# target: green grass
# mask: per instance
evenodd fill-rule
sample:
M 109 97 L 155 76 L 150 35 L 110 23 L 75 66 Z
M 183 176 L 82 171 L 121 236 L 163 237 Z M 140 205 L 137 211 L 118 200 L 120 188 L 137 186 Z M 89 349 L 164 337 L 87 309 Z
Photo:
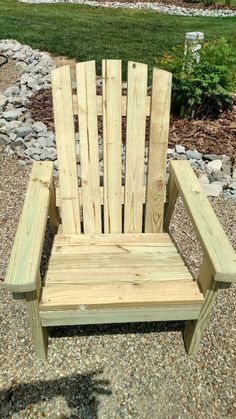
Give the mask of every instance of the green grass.
M 185 32 L 190 31 L 203 31 L 207 39 L 214 39 L 222 36 L 226 37 L 236 53 L 236 18 L 207 18 L 170 16 L 151 11 L 145 11 L 121 9 L 107 9 L 69 4 L 32 5 L 20 3 L 15 0 L 0 0 L 0 38 L 12 38 L 41 50 L 46 50 L 52 53 L 69 57 L 74 57 L 78 60 L 87 60 L 94 59 L 100 63 L 102 58 L 121 58 L 126 63 L 129 59 L 144 62 L 150 65 L 154 64 L 155 58 L 164 53 L 170 53 L 171 48 L 179 44 L 183 44 Z

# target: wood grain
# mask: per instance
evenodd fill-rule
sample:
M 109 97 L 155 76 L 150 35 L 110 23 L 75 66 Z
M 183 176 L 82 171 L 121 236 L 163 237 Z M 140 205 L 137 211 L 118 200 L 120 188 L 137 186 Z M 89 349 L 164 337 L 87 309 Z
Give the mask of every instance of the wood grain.
M 174 178 L 174 181 L 178 189 L 191 220 L 198 238 L 203 248 L 205 254 L 208 255 L 209 260 L 212 265 L 214 273 L 214 278 L 216 281 L 229 282 L 236 282 L 236 255 L 210 203 L 204 193 L 200 184 L 189 163 L 184 161 L 171 161 L 171 173 Z
M 36 280 L 40 263 L 48 214 L 50 198 L 50 192 L 53 176 L 53 162 L 34 162 L 30 177 L 23 207 L 13 246 L 5 280 L 6 287 L 11 291 L 16 292 L 34 291 L 36 288 Z
M 83 206 L 83 220 L 84 234 L 101 233 L 101 214 L 100 191 L 99 157 L 98 146 L 98 128 L 96 102 L 96 84 L 95 61 L 90 61 L 77 64 L 76 67 L 77 83 L 78 97 L 77 95 L 78 103 L 79 126 L 80 136 L 80 148 L 81 166 L 82 184 Z
M 53 104 L 56 140 L 60 187 L 62 224 L 63 232 L 69 234 L 80 233 L 80 209 L 78 191 L 78 184 L 76 160 L 75 147 L 75 134 L 73 114 L 71 81 L 70 68 L 68 65 L 52 70 L 52 82 Z
M 40 310 L 69 309 L 77 308 L 81 310 L 88 310 L 94 308 L 99 308 L 139 306 L 157 306 L 173 307 L 173 305 L 180 306 L 190 306 L 192 305 L 201 307 L 203 302 L 203 297 L 198 288 L 197 284 L 193 281 L 175 281 L 171 282 L 168 281 L 164 282 L 154 282 L 135 284 L 125 283 L 119 284 L 115 283 L 105 284 L 65 284 L 45 287 L 43 291 L 42 300 L 40 304 Z
M 146 102 L 147 80 L 147 66 L 139 63 L 129 62 L 128 65 L 128 85 L 127 108 L 126 146 L 126 164 L 125 187 L 125 205 L 124 228 L 124 232 L 135 233 L 142 232 L 143 208 L 142 198 L 144 179 L 144 147 L 145 137 L 146 115 Z
M 97 107 L 97 114 L 98 116 L 102 116 L 103 114 L 103 100 L 101 95 L 97 95 L 96 97 Z M 121 99 L 121 112 L 122 116 L 126 116 L 127 110 L 127 96 L 122 96 Z M 75 115 L 78 115 L 78 102 L 77 95 L 73 95 L 73 111 Z M 146 96 L 146 116 L 150 116 L 150 96 Z
M 152 88 L 151 111 L 150 127 L 149 150 L 148 165 L 147 190 L 145 220 L 145 232 L 159 232 L 163 231 L 163 222 L 164 204 L 166 184 L 166 167 L 169 125 L 171 90 L 171 73 L 154 68 L 153 73 Z
M 122 185 L 121 178 L 122 174 L 121 163 L 121 153 L 122 149 L 121 136 L 121 87 L 122 83 L 121 74 L 121 60 L 103 60 L 102 64 L 103 84 L 103 125 L 104 169 L 104 229 L 105 233 L 117 233 L 122 232 Z

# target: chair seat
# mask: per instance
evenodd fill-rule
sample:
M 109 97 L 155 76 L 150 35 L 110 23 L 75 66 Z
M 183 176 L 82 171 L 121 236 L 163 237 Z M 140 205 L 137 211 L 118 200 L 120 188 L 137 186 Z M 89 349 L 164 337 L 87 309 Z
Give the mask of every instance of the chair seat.
M 189 309 L 194 311 L 193 318 L 197 317 L 203 302 L 203 296 L 168 234 L 107 234 L 91 236 L 92 235 L 56 235 L 47 272 L 40 305 L 40 311 L 76 310 L 83 313 L 95 310 L 113 310 L 129 308 L 138 309 L 157 308 L 168 309 Z

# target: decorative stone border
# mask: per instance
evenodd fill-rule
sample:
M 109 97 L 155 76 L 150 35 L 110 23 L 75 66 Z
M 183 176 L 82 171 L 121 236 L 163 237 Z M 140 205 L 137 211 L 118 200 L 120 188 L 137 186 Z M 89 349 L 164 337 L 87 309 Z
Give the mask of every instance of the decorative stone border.
M 137 2 L 133 3 L 127 2 L 123 3 L 119 2 L 112 2 L 106 1 L 102 3 L 97 1 L 89 0 L 19 0 L 20 2 L 27 3 L 37 4 L 50 3 L 70 3 L 83 4 L 96 7 L 113 8 L 127 8 L 136 9 L 153 10 L 162 13 L 172 15 L 188 16 L 223 17 L 231 17 L 236 16 L 236 12 L 232 10 L 228 9 L 209 9 L 187 8 L 169 4 L 158 3 L 156 2 L 152 3 L 142 2 Z
M 55 176 L 58 172 L 57 154 L 56 150 L 55 137 L 54 132 L 48 131 L 44 123 L 40 121 L 34 121 L 26 107 L 32 96 L 40 90 L 51 88 L 51 71 L 56 65 L 49 56 L 28 46 L 13 40 L 2 40 L 0 43 L 0 52 L 14 59 L 17 67 L 21 72 L 19 79 L 0 96 L 0 144 L 8 155 L 16 155 L 19 159 L 19 164 L 25 165 L 35 160 L 50 160 L 54 162 Z M 167 179 L 170 159 L 188 160 L 194 169 L 200 176 L 200 180 L 207 195 L 218 196 L 225 188 L 225 193 L 236 200 L 236 168 L 232 171 L 230 159 L 228 156 L 207 155 L 203 155 L 196 150 L 187 150 L 181 145 L 177 145 L 172 149 L 168 149 L 167 170 Z M 76 150 L 78 175 L 80 178 L 80 157 L 79 134 L 76 134 Z M 99 160 L 101 175 L 103 171 L 103 142 L 101 137 L 99 140 Z M 122 172 L 124 177 L 125 167 L 125 163 L 124 159 L 125 151 L 123 147 L 122 154 Z M 146 147 L 144 156 L 145 164 L 145 175 L 147 172 L 147 157 L 148 151 Z M 96 81 L 99 85 L 101 80 Z

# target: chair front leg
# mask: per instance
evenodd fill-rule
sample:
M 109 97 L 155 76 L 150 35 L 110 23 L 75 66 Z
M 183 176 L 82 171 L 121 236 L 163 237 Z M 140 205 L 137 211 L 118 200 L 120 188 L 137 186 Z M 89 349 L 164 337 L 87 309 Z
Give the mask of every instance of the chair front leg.
M 195 354 L 198 348 L 203 334 L 208 322 L 213 304 L 217 295 L 217 292 L 220 286 L 220 282 L 214 280 L 213 271 L 211 265 L 207 256 L 204 256 L 203 262 L 199 273 L 198 282 L 199 282 L 204 294 L 204 302 L 198 319 L 196 320 L 187 321 L 186 326 L 184 332 L 184 340 L 186 349 L 189 354 Z
M 39 302 L 41 291 L 41 281 L 40 274 L 38 274 L 37 283 L 37 290 L 25 293 L 25 297 L 28 315 L 31 328 L 33 341 L 37 357 L 43 360 L 47 360 L 47 351 L 48 341 L 47 332 L 47 328 L 42 326 L 41 320 L 39 314 Z

